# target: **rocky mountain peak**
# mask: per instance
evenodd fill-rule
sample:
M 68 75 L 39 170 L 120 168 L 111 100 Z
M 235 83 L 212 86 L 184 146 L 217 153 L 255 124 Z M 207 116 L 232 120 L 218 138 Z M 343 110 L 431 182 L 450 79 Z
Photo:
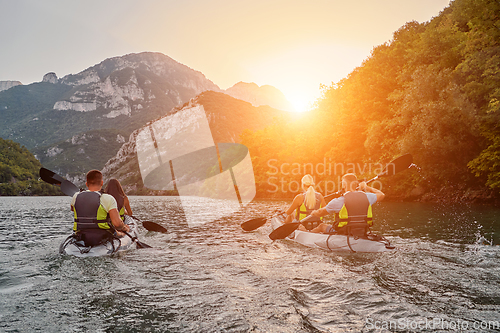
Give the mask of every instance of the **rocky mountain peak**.
M 59 81 L 58 80 L 56 73 L 52 72 L 49 72 L 43 76 L 42 82 L 46 82 L 50 83 L 55 84 Z
M 11 88 L 15 86 L 21 85 L 23 84 L 19 81 L 0 81 L 0 91 L 6 90 Z
M 124 115 L 129 117 L 153 104 L 160 104 L 168 110 L 207 90 L 220 91 L 219 87 L 209 80 L 201 73 L 186 66 L 161 53 L 146 52 L 110 58 L 77 74 L 68 75 L 62 78 L 60 82 L 67 85 L 75 86 L 73 95 L 54 103 L 54 110 L 71 110 L 81 112 L 99 111 L 105 118 L 114 118 Z

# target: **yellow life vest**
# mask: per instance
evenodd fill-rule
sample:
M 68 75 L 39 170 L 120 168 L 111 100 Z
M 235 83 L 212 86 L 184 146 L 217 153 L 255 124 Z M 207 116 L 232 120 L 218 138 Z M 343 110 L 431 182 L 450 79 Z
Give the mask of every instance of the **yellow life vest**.
M 317 210 L 321 208 L 321 197 L 320 193 L 316 192 L 315 194 L 316 198 L 315 206 L 311 209 L 307 208 L 305 200 L 305 191 L 303 194 L 304 199 L 302 204 L 297 208 L 296 213 L 296 217 L 300 220 L 301 220 L 308 216 L 313 212 L 311 211 Z M 307 230 L 311 230 L 317 226 L 322 222 L 322 217 L 320 218 L 316 217 L 312 217 L 310 220 L 304 223 L 303 224 Z
M 125 210 L 123 206 L 122 206 L 120 210 L 119 211 L 120 217 L 122 220 L 123 222 L 125 219 Z
M 373 224 L 372 207 L 365 193 L 360 191 L 356 191 L 354 192 L 349 192 L 344 195 L 344 204 L 339 212 L 335 214 L 335 220 L 337 224 L 337 230 L 348 225 L 349 221 L 358 221 L 364 220 L 370 228 Z

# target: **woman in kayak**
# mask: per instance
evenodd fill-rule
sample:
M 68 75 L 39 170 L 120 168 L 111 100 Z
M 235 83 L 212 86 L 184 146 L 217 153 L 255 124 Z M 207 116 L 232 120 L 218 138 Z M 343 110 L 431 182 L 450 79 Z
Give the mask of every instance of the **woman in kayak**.
M 117 203 L 119 212 L 121 217 L 123 221 L 125 213 L 130 216 L 132 216 L 132 211 L 128 197 L 126 196 L 122 187 L 118 180 L 113 178 L 108 183 L 105 189 L 105 193 L 112 195 L 115 199 Z
M 289 223 L 293 220 L 301 220 L 310 215 L 312 211 L 319 209 L 326 206 L 324 198 L 322 194 L 314 190 L 314 180 L 312 176 L 308 174 L 306 174 L 301 181 L 303 192 L 296 195 L 291 205 L 286 212 L 287 216 L 285 223 Z M 309 221 L 299 226 L 299 230 L 310 230 L 318 226 L 321 222 L 321 217 L 313 218 Z

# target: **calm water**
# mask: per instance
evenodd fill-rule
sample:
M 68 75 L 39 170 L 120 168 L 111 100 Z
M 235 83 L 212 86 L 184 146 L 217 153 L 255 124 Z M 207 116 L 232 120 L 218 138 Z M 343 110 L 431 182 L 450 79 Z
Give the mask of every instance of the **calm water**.
M 500 247 L 481 244 L 488 242 L 500 245 L 500 209 L 480 206 L 442 206 L 414 203 L 381 203 L 375 209 L 377 230 L 383 232 L 398 248 L 396 252 L 376 254 L 337 254 L 306 248 L 289 241 L 270 242 L 268 224 L 251 233 L 244 233 L 239 225 L 250 218 L 262 216 L 286 206 L 286 202 L 255 202 L 235 216 L 196 228 L 188 228 L 174 197 L 131 197 L 131 203 L 136 216 L 162 224 L 170 230 L 168 234 L 152 233 L 140 228 L 140 240 L 155 248 L 135 250 L 106 258 L 76 258 L 58 255 L 58 246 L 71 231 L 70 199 L 66 197 L 12 198 L 3 196 L 0 200 L 0 332 L 338 332 L 437 331 L 492 332 L 500 330 Z

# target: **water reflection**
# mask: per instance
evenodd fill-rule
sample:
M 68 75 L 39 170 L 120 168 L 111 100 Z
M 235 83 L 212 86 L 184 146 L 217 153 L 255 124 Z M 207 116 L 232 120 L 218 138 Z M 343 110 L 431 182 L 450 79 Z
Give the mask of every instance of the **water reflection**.
M 381 320 L 439 318 L 450 321 L 462 320 L 469 323 L 500 320 L 500 247 L 485 245 L 491 240 L 497 245 L 499 228 L 495 220 L 500 210 L 489 207 L 448 207 L 415 203 L 382 203 L 374 208 L 376 216 L 375 229 L 388 237 L 398 250 L 390 253 L 368 254 L 331 253 L 318 249 L 309 249 L 286 240 L 271 242 L 268 237 L 271 227 L 267 224 L 253 232 L 243 232 L 239 225 L 248 219 L 271 214 L 289 204 L 281 201 L 256 201 L 235 215 L 194 228 L 188 227 L 177 197 L 131 197 L 131 204 L 140 219 L 159 223 L 169 230 L 168 235 L 140 230 L 140 239 L 154 247 L 149 249 L 136 250 L 105 258 L 76 258 L 61 256 L 57 253 L 58 245 L 72 229 L 69 198 L 0 198 L 0 331 L 107 331 L 148 332 L 318 332 L 371 331 L 367 325 L 367 319 Z

